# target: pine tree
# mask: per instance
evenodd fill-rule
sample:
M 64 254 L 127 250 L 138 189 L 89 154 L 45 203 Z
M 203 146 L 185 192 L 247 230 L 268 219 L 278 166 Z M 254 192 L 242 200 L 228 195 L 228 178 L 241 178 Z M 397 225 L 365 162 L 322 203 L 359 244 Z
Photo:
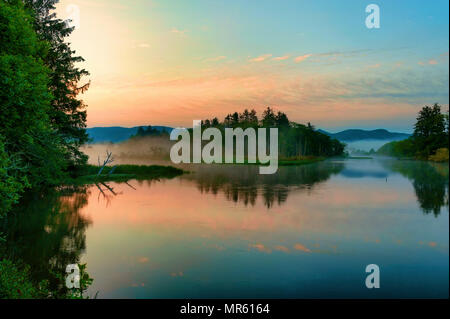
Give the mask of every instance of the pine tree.
M 445 115 L 441 113 L 441 106 L 437 103 L 432 106 L 424 106 L 418 115 L 416 124 L 415 124 L 413 136 L 414 143 L 416 147 L 416 155 L 421 158 L 428 158 L 428 156 L 435 153 L 437 149 L 441 148 L 448 147 L 448 136 L 446 133 Z
M 33 18 L 27 14 L 20 0 L 0 1 L 0 124 L 0 203 L 1 213 L 9 209 L 18 198 L 18 194 L 27 186 L 35 187 L 54 183 L 60 179 L 64 165 L 61 161 L 62 153 L 59 137 L 55 134 L 50 124 L 49 115 L 51 111 L 51 95 L 48 90 L 49 76 L 50 71 L 46 68 L 41 59 L 46 56 L 47 44 L 39 40 L 33 28 Z
M 49 114 L 52 126 L 62 140 L 65 152 L 65 159 L 69 167 L 86 163 L 87 158 L 78 148 L 89 140 L 85 129 L 87 116 L 84 102 L 76 97 L 81 93 L 83 93 L 89 88 L 90 82 L 80 85 L 83 77 L 89 75 L 88 71 L 77 68 L 76 63 L 84 61 L 82 57 L 77 56 L 65 39 L 73 32 L 74 28 L 69 26 L 66 22 L 56 17 L 57 14 L 50 12 L 55 9 L 55 5 L 60 0 L 24 0 L 26 6 L 30 12 L 34 17 L 34 27 L 41 40 L 46 41 L 49 45 L 48 54 L 42 58 L 50 71 L 49 77 L 50 77 L 49 89 L 53 97 L 51 104 L 52 108 Z

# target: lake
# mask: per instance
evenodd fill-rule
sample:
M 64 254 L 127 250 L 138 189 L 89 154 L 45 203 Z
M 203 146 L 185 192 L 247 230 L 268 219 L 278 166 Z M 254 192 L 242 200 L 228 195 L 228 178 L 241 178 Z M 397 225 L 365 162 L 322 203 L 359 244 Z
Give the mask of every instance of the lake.
M 192 165 L 185 168 L 192 172 L 170 180 L 132 181 L 125 183 L 111 183 L 30 196 L 16 215 L 8 220 L 8 249 L 11 255 L 18 256 L 31 265 L 34 277 L 44 278 L 50 269 L 63 272 L 67 264 L 86 263 L 88 272 L 94 281 L 87 294 L 101 298 L 409 298 L 449 297 L 449 270 L 448 165 L 386 159 L 343 159 L 293 167 L 280 167 L 275 175 L 258 175 L 258 166 L 230 165 Z M 365 287 L 366 267 L 371 263 L 380 267 L 380 289 L 369 289 Z

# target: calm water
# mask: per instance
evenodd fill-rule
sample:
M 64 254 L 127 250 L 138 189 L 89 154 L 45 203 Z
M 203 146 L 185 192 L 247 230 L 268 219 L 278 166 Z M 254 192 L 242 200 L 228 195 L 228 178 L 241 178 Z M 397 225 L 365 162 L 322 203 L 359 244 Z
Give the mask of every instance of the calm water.
M 58 194 L 38 195 L 22 208 L 21 217 L 9 219 L 9 251 L 31 264 L 35 275 L 44 277 L 49 268 L 63 270 L 67 264 L 76 262 L 87 263 L 88 271 L 94 282 L 88 293 L 92 296 L 98 291 L 98 298 L 166 298 L 267 297 L 308 298 L 448 297 L 449 257 L 448 166 L 408 161 L 348 159 L 295 167 L 281 167 L 276 175 L 257 175 L 257 166 L 195 166 L 188 168 L 194 172 L 170 180 L 150 181 L 131 181 L 127 184 L 110 183 Z M 376 263 L 381 269 L 381 288 L 369 290 L 365 286 L 365 266 Z

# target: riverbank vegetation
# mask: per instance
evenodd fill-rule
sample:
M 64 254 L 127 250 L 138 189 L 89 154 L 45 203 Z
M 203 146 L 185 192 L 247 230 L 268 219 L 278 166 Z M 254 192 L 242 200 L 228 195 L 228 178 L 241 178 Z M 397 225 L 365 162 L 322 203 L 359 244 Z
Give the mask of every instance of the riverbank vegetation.
M 2 88 L 0 92 L 0 120 L 2 124 L 0 128 L 0 202 L 1 212 L 3 216 L 19 198 L 25 189 L 32 189 L 56 185 L 77 167 L 86 164 L 87 157 L 79 151 L 79 146 L 87 141 L 85 104 L 77 96 L 89 88 L 89 82 L 82 84 L 82 77 L 89 74 L 86 70 L 77 68 L 75 64 L 83 60 L 75 54 L 64 40 L 73 31 L 67 24 L 50 13 L 56 1 L 13 0 L 0 3 L 0 81 Z
M 100 175 L 99 172 L 99 166 L 89 165 L 85 165 L 76 177 L 67 179 L 64 184 L 82 185 L 87 184 L 93 184 L 97 182 L 120 181 L 127 181 L 131 179 L 142 180 L 165 178 L 172 178 L 180 175 L 185 172 L 181 169 L 170 166 L 152 165 L 127 165 L 105 166 Z
M 437 103 L 432 106 L 424 106 L 418 115 L 413 134 L 410 138 L 400 141 L 396 141 L 385 144 L 376 153 L 382 155 L 392 156 L 400 158 L 412 158 L 422 160 L 426 160 L 438 162 L 448 162 L 449 158 L 449 114 L 442 113 L 441 106 Z

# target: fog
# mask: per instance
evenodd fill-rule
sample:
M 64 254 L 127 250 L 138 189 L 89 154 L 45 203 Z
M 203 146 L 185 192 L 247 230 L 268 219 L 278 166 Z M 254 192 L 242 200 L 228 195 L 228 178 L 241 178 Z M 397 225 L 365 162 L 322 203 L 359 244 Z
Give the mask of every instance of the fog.
M 82 146 L 82 151 L 89 156 L 88 164 L 98 165 L 99 160 L 102 164 L 107 151 L 112 152 L 114 160 L 113 164 L 132 164 L 147 165 L 170 161 L 169 160 L 170 149 L 173 142 L 169 140 L 167 136 L 162 136 L 160 137 L 145 137 L 133 138 L 121 143 L 108 143 L 90 144 Z
M 370 151 L 372 148 L 376 151 L 382 146 L 387 143 L 394 141 L 396 141 L 396 139 L 389 139 L 385 140 L 363 140 L 352 142 L 343 142 L 347 144 L 347 150 L 351 153 L 355 151 L 355 150 Z

